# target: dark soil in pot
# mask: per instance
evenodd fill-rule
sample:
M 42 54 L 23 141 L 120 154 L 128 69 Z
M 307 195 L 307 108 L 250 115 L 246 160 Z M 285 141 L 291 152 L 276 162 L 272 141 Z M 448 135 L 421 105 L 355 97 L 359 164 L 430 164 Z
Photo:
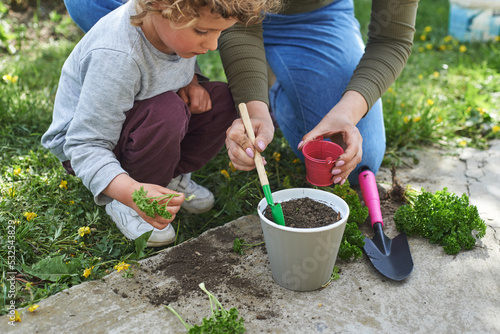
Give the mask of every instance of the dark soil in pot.
M 299 198 L 281 202 L 286 226 L 297 228 L 310 228 L 326 226 L 335 223 L 341 219 L 339 211 L 338 213 L 332 208 L 324 203 L 306 197 L 304 198 Z M 272 215 L 271 208 L 268 206 L 264 212 L 264 216 L 269 220 L 274 221 Z

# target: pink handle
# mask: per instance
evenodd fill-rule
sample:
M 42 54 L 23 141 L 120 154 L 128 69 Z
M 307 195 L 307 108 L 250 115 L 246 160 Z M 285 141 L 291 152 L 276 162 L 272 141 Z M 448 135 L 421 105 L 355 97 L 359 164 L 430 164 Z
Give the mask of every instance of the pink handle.
M 368 207 L 372 228 L 375 223 L 379 223 L 383 224 L 382 216 L 380 206 L 380 200 L 376 182 L 374 173 L 369 170 L 365 170 L 359 174 L 358 178 L 362 194 L 365 204 Z

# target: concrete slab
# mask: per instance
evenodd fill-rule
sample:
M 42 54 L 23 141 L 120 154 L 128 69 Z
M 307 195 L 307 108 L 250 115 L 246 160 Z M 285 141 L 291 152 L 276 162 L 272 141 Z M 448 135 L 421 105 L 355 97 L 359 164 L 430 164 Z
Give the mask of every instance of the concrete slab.
M 237 236 L 255 242 L 263 239 L 258 216 L 246 216 L 205 233 L 196 239 L 169 249 L 149 259 L 141 261 L 141 268 L 136 270 L 133 278 L 124 278 L 118 273 L 113 273 L 102 280 L 83 283 L 40 302 L 40 308 L 34 312 L 21 311 L 23 321 L 10 327 L 7 316 L 0 318 L 0 333 L 136 333 L 184 333 L 184 328 L 177 318 L 162 305 L 151 304 L 152 296 L 166 294 L 175 286 L 181 287 L 184 282 L 176 280 L 175 272 L 158 272 L 157 268 L 175 252 L 183 251 L 188 243 L 204 242 L 214 246 L 214 252 L 199 255 L 207 259 L 207 266 L 213 261 L 228 261 L 227 278 L 218 286 L 207 286 L 208 290 L 217 291 L 216 295 L 226 308 L 236 307 L 244 318 L 248 333 L 500 333 L 500 285 L 499 188 L 500 141 L 495 141 L 489 151 L 464 150 L 455 154 L 444 154 L 439 151 L 429 150 L 418 152 L 420 165 L 398 169 L 398 177 L 402 183 L 435 191 L 445 187 L 459 194 L 465 192 L 479 209 L 488 226 L 487 233 L 478 247 L 471 251 L 462 252 L 455 256 L 446 255 L 441 247 L 430 244 L 425 239 L 410 237 L 409 241 L 415 266 L 413 272 L 404 282 L 388 281 L 374 269 L 366 257 L 353 263 L 338 262 L 342 277 L 322 290 L 311 292 L 293 292 L 280 287 L 273 282 L 264 246 L 255 247 L 242 256 L 231 253 L 232 241 Z M 205 293 L 180 296 L 171 304 L 188 323 L 198 323 L 211 312 Z M 390 170 L 384 169 L 376 177 L 381 182 L 390 182 Z M 388 229 L 393 229 L 392 217 L 384 217 Z M 235 280 L 239 283 L 240 289 L 234 285 Z

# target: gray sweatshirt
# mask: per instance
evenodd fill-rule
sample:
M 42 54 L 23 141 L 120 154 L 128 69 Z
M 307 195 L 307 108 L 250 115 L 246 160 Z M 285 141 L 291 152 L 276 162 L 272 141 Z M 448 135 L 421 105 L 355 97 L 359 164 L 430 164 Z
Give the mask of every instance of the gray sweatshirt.
M 196 57 L 186 59 L 158 51 L 145 37 L 141 29 L 130 25 L 129 15 L 135 14 L 134 1 L 130 1 L 101 19 L 81 40 L 64 63 L 55 100 L 52 123 L 42 138 L 42 145 L 47 148 L 62 161 L 69 160 L 76 174 L 93 194 L 96 203 L 100 205 L 109 203 L 112 199 L 101 193 L 118 174 L 125 173 L 112 151 L 118 142 L 127 113 L 133 106 L 135 101 L 147 99 L 168 91 L 177 91 L 188 84 L 194 78 Z

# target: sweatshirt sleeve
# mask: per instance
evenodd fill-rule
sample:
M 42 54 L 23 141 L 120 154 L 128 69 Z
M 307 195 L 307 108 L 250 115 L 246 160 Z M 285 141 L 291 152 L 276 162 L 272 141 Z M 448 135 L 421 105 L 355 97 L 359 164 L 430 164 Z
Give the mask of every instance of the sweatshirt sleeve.
M 368 29 L 368 40 L 364 54 L 357 67 L 346 89 L 356 91 L 363 95 L 370 109 L 373 105 L 385 92 L 401 73 L 411 53 L 415 28 L 415 22 L 418 4 L 418 0 L 396 0 L 392 1 L 380 0 L 373 0 L 370 23 Z
M 258 100 L 269 104 L 268 91 L 267 67 L 262 32 L 262 25 L 258 24 L 250 26 L 245 26 L 238 23 L 222 34 L 219 40 L 219 49 L 224 70 L 236 105 L 254 100 Z
M 113 150 L 117 143 L 126 117 L 125 113 L 133 107 L 134 97 L 139 88 L 140 83 L 137 79 L 140 75 L 139 69 L 134 61 L 125 53 L 104 50 L 91 52 L 79 61 L 79 71 L 82 87 L 73 120 L 67 131 L 64 152 L 69 159 L 76 174 L 93 194 L 96 203 L 100 205 L 108 203 L 111 199 L 101 193 L 116 176 L 125 172 L 114 155 Z

